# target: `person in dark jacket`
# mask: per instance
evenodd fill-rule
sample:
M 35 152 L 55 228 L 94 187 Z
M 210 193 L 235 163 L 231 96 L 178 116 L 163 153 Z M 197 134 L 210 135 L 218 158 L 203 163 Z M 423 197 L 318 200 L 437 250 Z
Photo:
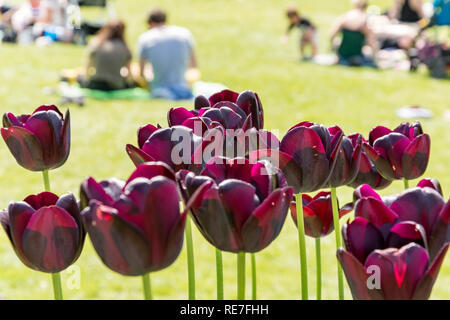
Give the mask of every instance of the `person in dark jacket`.
M 294 28 L 298 28 L 301 32 L 300 47 L 301 57 L 306 58 L 305 52 L 307 46 L 311 46 L 312 57 L 316 56 L 318 52 L 317 35 L 317 31 L 316 27 L 312 24 L 310 20 L 301 16 L 297 9 L 293 8 L 289 8 L 286 12 L 286 15 L 289 21 L 289 25 L 285 35 L 283 39 L 286 43 L 289 34 Z

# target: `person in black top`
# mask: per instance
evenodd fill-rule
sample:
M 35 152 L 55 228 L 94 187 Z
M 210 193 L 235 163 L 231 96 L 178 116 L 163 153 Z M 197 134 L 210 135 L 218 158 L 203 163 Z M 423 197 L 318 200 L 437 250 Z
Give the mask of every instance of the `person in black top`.
M 315 26 L 307 19 L 302 17 L 298 11 L 294 8 L 290 8 L 286 11 L 286 15 L 289 20 L 289 26 L 285 35 L 283 39 L 286 43 L 289 33 L 296 27 L 300 29 L 301 33 L 300 46 L 300 51 L 303 58 L 306 59 L 305 52 L 307 45 L 311 46 L 312 56 L 313 57 L 317 54 L 318 50 L 317 45 L 317 31 Z
M 423 6 L 423 0 L 395 0 L 394 7 L 390 14 L 390 18 L 396 19 L 400 22 L 409 23 L 416 23 L 424 17 L 422 8 Z

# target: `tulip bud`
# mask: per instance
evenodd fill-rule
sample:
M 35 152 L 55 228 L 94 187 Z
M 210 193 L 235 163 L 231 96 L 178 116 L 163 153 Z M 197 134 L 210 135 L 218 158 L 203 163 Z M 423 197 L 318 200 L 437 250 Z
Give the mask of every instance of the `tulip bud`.
M 59 198 L 54 193 L 44 192 L 43 193 L 27 197 L 23 202 L 12 202 L 6 211 L 0 212 L 0 221 L 10 240 L 17 255 L 24 264 L 32 269 L 48 273 L 57 273 L 67 268 L 77 260 L 83 248 L 85 233 L 81 221 L 80 211 L 75 197 L 70 193 Z
M 0 132 L 10 151 L 16 159 L 17 163 L 26 169 L 33 171 L 41 171 L 58 168 L 66 162 L 70 152 L 70 114 L 68 109 L 64 117 L 57 107 L 53 105 L 45 105 L 38 108 L 30 115 L 25 115 L 17 117 L 10 113 L 3 114 L 3 127 Z

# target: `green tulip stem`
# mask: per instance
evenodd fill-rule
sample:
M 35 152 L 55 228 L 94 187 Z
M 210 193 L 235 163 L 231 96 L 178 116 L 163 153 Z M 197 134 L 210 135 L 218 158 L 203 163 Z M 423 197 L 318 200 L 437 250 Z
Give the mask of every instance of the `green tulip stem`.
M 43 170 L 45 171 L 42 171 L 43 176 L 44 186 L 46 192 L 50 192 L 51 189 L 50 188 L 49 171 L 47 170 Z
M 405 190 L 409 189 L 409 181 L 407 179 L 403 179 L 404 185 Z
M 299 245 L 300 260 L 301 274 L 301 288 L 302 300 L 308 300 L 308 276 L 306 250 L 306 244 L 304 222 L 303 205 L 302 198 L 302 194 L 296 194 L 296 199 L 297 221 Z
M 254 253 L 251 253 L 251 261 L 252 279 L 252 300 L 257 300 L 257 281 L 256 262 L 256 258 Z
M 341 234 L 339 218 L 338 203 L 336 193 L 336 188 L 331 187 L 331 192 L 332 201 L 333 219 L 335 232 L 336 246 L 336 250 L 338 250 L 341 246 Z M 337 262 L 338 285 L 339 295 L 339 300 L 344 300 L 344 289 L 343 274 L 342 269 L 339 262 Z
M 316 257 L 316 299 L 321 301 L 322 297 L 322 282 L 321 253 L 321 241 L 320 237 L 315 239 Z
M 57 300 L 63 300 L 62 288 L 61 281 L 60 273 L 52 273 L 52 279 L 54 295 L 54 299 Z
M 245 263 L 245 253 L 240 251 L 237 255 L 237 300 L 245 300 L 245 272 L 246 268 Z
M 217 286 L 217 300 L 224 300 L 224 292 L 223 273 L 223 268 L 222 253 L 220 250 L 216 248 L 216 266 Z
M 150 274 L 148 273 L 142 276 L 142 280 L 144 296 L 144 300 L 151 300 L 153 299 L 151 289 Z
M 188 292 L 189 300 L 196 300 L 195 289 L 195 270 L 194 253 L 191 222 L 189 215 L 186 218 L 186 242 L 187 254 L 188 276 Z
M 61 278 L 60 273 L 52 273 L 52 280 L 54 295 L 54 299 L 57 300 L 63 300 L 62 287 L 61 282 Z M 43 171 L 42 172 L 43 176 L 44 188 L 46 192 L 50 192 L 51 188 L 50 187 L 49 170 L 45 170 Z

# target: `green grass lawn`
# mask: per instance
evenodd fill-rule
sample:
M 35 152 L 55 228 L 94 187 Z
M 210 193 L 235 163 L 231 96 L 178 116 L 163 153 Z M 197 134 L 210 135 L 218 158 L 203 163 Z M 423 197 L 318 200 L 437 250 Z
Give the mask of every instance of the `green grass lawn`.
M 339 124 L 348 134 L 358 131 L 367 136 L 370 129 L 376 125 L 397 126 L 401 121 L 395 114 L 396 108 L 409 104 L 417 104 L 431 109 L 435 115 L 433 119 L 422 122 L 425 131 L 431 135 L 432 143 L 431 161 L 426 175 L 438 178 L 447 196 L 450 191 L 450 175 L 448 169 L 450 157 L 450 137 L 447 133 L 450 123 L 443 118 L 444 111 L 450 109 L 449 91 L 450 82 L 433 80 L 423 73 L 414 74 L 398 71 L 357 70 L 337 66 L 325 67 L 299 62 L 295 35 L 287 46 L 280 43 L 280 38 L 286 27 L 284 9 L 291 1 L 273 0 L 165 0 L 160 2 L 170 13 L 170 22 L 188 27 L 196 38 L 198 57 L 204 81 L 221 82 L 236 91 L 251 89 L 259 93 L 265 109 L 266 129 L 278 129 L 283 134 L 293 125 L 305 119 L 329 125 Z M 125 152 L 125 143 L 136 143 L 136 129 L 146 123 L 166 125 L 166 112 L 170 107 L 181 106 L 192 107 L 192 102 L 176 103 L 165 101 L 120 101 L 102 102 L 90 100 L 84 108 L 71 107 L 72 123 L 72 148 L 70 158 L 64 167 L 51 172 L 52 190 L 59 194 L 70 191 L 77 194 L 80 181 L 89 176 L 101 179 L 113 176 L 127 178 L 134 167 Z M 1 45 L 0 50 L 0 112 L 28 113 L 41 104 L 58 103 L 58 97 L 43 93 L 42 87 L 56 85 L 60 69 L 84 65 L 86 57 L 83 47 L 59 45 L 44 48 Z M 289 217 L 280 236 L 271 246 L 257 255 L 259 299 L 298 299 L 300 295 L 300 283 L 297 232 Z M 103 265 L 87 240 L 84 251 L 76 264 L 82 275 L 80 289 L 70 290 L 65 284 L 70 272 L 63 272 L 63 290 L 67 299 L 138 299 L 142 297 L 141 280 L 137 278 L 126 278 L 110 271 Z M 14 253 L 4 233 L 0 231 L 0 297 L 8 299 L 52 299 L 51 280 L 49 275 L 32 271 L 23 266 Z M 2 141 L 0 148 L 0 207 L 5 208 L 11 200 L 21 200 L 27 195 L 41 192 L 43 188 L 40 174 L 27 171 L 18 166 Z M 185 299 L 187 295 L 186 253 L 184 249 L 177 261 L 167 269 L 152 275 L 153 295 L 158 299 Z M 196 230 L 194 235 L 197 279 L 197 298 L 204 299 L 215 299 L 215 261 L 214 250 Z M 333 20 L 348 8 L 347 1 L 324 0 L 320 1 L 303 0 L 301 10 L 319 26 L 322 51 L 328 50 L 328 33 Z M 128 39 L 133 49 L 140 33 L 144 31 L 147 8 L 153 1 L 136 0 L 132 1 L 116 0 L 117 13 L 128 23 Z M 334 235 L 323 239 L 323 297 L 335 300 L 337 293 Z M 224 254 L 225 298 L 234 299 L 236 295 L 235 255 Z M 432 295 L 433 299 L 450 299 L 450 255 L 445 261 Z M 314 240 L 308 239 L 308 250 L 310 297 L 315 295 Z M 342 188 L 338 190 L 341 204 L 351 200 L 351 188 Z M 387 194 L 401 192 L 403 185 L 399 180 L 382 193 Z M 383 7 L 391 1 L 371 1 Z M 347 289 L 346 298 L 352 298 Z

